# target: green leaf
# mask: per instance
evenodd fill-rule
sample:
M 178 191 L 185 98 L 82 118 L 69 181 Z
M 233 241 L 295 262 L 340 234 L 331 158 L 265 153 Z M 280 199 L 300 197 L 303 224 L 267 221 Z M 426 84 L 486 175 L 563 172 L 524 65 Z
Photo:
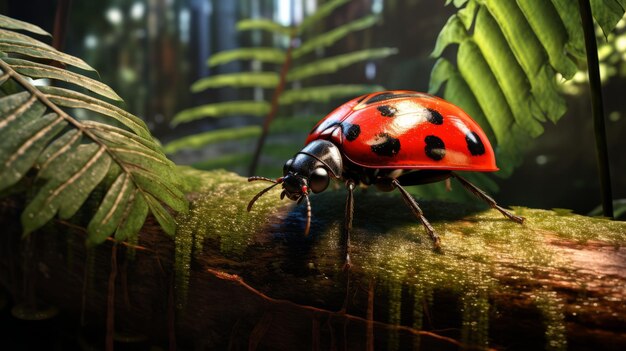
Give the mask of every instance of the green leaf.
M 624 11 L 626 6 L 626 2 L 622 0 L 590 0 L 591 7 L 593 16 L 606 36 L 612 31 L 615 26 L 624 15 Z
M 373 85 L 338 85 L 318 86 L 286 91 L 281 96 L 279 102 L 282 105 L 287 105 L 302 102 L 309 102 L 313 101 L 320 102 L 326 102 L 335 99 L 339 99 L 347 97 L 351 97 L 371 92 L 384 90 L 383 86 Z
M 236 60 L 255 60 L 266 63 L 282 64 L 284 61 L 286 56 L 284 51 L 276 48 L 258 47 L 252 48 L 241 48 L 219 52 L 210 56 L 207 62 L 208 66 L 212 67 L 230 62 Z
M 536 103 L 531 93 L 531 88 L 524 72 L 516 60 L 514 55 L 501 32 L 499 31 L 497 23 L 485 8 L 481 8 L 477 14 L 473 39 L 483 56 L 497 82 L 493 88 L 499 87 L 508 104 L 514 119 L 532 135 L 539 135 L 543 129 L 538 121 L 534 119 L 530 107 Z M 493 118 L 491 122 L 504 124 L 504 128 L 510 128 L 512 121 L 505 120 L 504 115 L 497 119 Z M 537 119 L 546 120 L 541 113 Z M 488 86 L 482 88 L 489 90 Z
M 239 114 L 243 115 L 264 116 L 270 111 L 270 103 L 263 101 L 232 101 L 230 102 L 225 102 L 209 104 L 184 110 L 178 113 L 174 118 L 171 123 L 172 126 L 182 123 L 191 121 L 207 117 L 216 117 L 218 118 L 230 115 L 235 115 Z
M 518 0 L 517 3 L 534 32 L 546 51 L 551 65 L 567 79 L 572 78 L 577 70 L 577 66 L 571 59 L 567 57 L 564 49 L 565 45 L 568 40 L 568 34 L 563 22 L 554 19 L 559 18 L 555 8 L 550 1 L 542 0 Z
M 457 13 L 452 15 L 448 20 L 440 32 L 436 42 L 433 51 L 430 56 L 435 58 L 441 56 L 444 50 L 451 44 L 459 44 L 468 37 L 468 30 L 472 25 L 474 19 L 479 8 L 476 2 L 470 1 L 467 6 L 458 10 Z
M 240 140 L 259 136 L 261 133 L 261 128 L 258 126 L 248 126 L 244 127 L 221 129 L 200 133 L 174 140 L 164 146 L 165 153 L 172 154 L 184 149 L 199 149 L 207 145 L 228 140 Z
M 565 49 L 578 60 L 583 61 L 586 59 L 584 38 L 579 10 L 577 6 L 571 6 L 572 0 L 552 0 L 552 3 L 560 17 L 561 21 L 565 27 L 568 35 L 568 41 L 565 45 Z
M 109 188 L 96 213 L 92 218 L 87 227 L 88 233 L 88 241 L 93 244 L 101 243 L 115 231 L 125 212 L 127 206 L 132 206 L 132 202 L 128 199 L 135 194 L 135 188 L 132 181 L 127 173 L 121 173 Z
M 118 240 L 126 240 L 134 236 L 142 227 L 149 210 L 145 197 L 136 189 L 132 195 L 128 203 L 120 220 L 114 237 Z
M 565 103 L 556 81 L 556 72 L 566 78 L 573 77 L 578 68 L 573 58 L 584 59 L 584 44 L 577 1 L 560 0 L 521 0 L 515 1 L 476 0 L 454 4 L 462 7 L 448 21 L 440 33 L 433 55 L 439 58 L 431 74 L 430 92 L 435 93 L 445 82 L 444 97 L 459 105 L 477 119 L 488 135 L 492 133 L 496 141 L 495 149 L 503 175 L 510 174 L 512 167 L 520 162 L 524 148 L 520 146 L 528 143 L 529 138 L 536 137 L 543 132 L 542 122 L 549 120 L 556 122 L 565 112 Z M 611 15 L 602 14 L 608 23 L 622 17 L 624 9 L 613 0 L 606 0 L 614 3 L 610 6 L 604 6 L 603 11 L 611 11 Z M 446 48 L 453 46 L 457 48 L 456 68 L 441 56 Z M 597 4 L 605 0 L 593 0 Z M 613 16 L 611 21 L 606 18 Z
M 262 30 L 277 34 L 289 36 L 293 28 L 286 26 L 284 26 L 268 19 L 244 19 L 237 23 L 237 31 L 254 30 Z
M 39 156 L 37 162 L 39 170 L 39 175 L 46 171 L 49 166 L 60 156 L 75 149 L 82 141 L 83 132 L 76 130 L 70 130 L 48 145 L 44 151 Z
M 77 67 L 86 70 L 94 71 L 94 69 L 82 60 L 58 51 L 55 49 L 45 44 L 39 42 L 15 40 L 13 39 L 5 39 L 0 36 L 0 52 L 11 53 L 15 53 L 38 58 L 56 61 Z
M 124 125 L 137 134 L 145 138 L 151 138 L 148 128 L 142 120 L 120 108 L 103 101 L 78 92 L 62 88 L 46 86 L 42 86 L 38 87 L 52 103 L 62 106 L 72 108 L 80 108 L 90 110 L 98 113 L 102 115 L 110 117 Z
M 331 57 L 315 61 L 309 64 L 297 67 L 288 72 L 287 79 L 289 81 L 299 80 L 319 75 L 333 73 L 343 68 L 362 61 L 381 59 L 397 53 L 397 49 L 393 48 L 378 48 L 374 49 L 367 49 L 341 55 Z
M 33 33 L 42 35 L 47 36 L 51 36 L 49 33 L 42 29 L 38 26 L 22 21 L 11 18 L 0 14 L 0 28 L 6 28 L 15 30 L 19 30 L 28 31 Z
M 106 193 L 104 201 L 95 210 L 97 216 L 91 218 L 88 234 L 88 243 L 101 242 L 115 231 L 120 240 L 132 239 L 140 229 L 150 208 L 167 232 L 172 233 L 176 223 L 158 201 L 162 201 L 175 210 L 182 212 L 187 210 L 186 199 L 179 189 L 181 181 L 173 163 L 167 159 L 140 119 L 115 106 L 103 101 L 99 97 L 82 94 L 70 89 L 34 86 L 28 77 L 59 79 L 88 89 L 105 97 L 119 100 L 118 96 L 107 86 L 90 78 L 58 68 L 31 61 L 30 57 L 61 62 L 91 70 L 82 60 L 59 52 L 47 45 L 20 33 L 0 29 L 0 80 L 3 95 L 0 99 L 0 189 L 9 187 L 29 174 L 33 174 L 33 194 L 21 216 L 25 235 L 32 232 L 57 215 L 64 220 L 73 216 L 85 202 L 94 189 L 100 185 Z M 84 119 L 94 116 L 88 113 L 79 120 L 69 115 L 75 109 L 91 110 L 112 118 L 130 130 Z M 15 23 L 1 16 L 0 26 L 16 28 Z M 11 58 L 6 53 L 24 54 L 20 59 Z
M 191 87 L 191 91 L 196 93 L 210 88 L 225 87 L 225 86 L 236 87 L 252 87 L 273 88 L 277 86 L 279 81 L 279 77 L 277 73 L 273 72 L 245 72 L 241 73 L 232 73 L 216 75 L 198 80 Z
M 126 130 L 106 124 L 93 121 L 86 120 L 82 122 L 83 126 L 90 131 L 102 141 L 106 143 L 110 143 L 118 145 L 134 145 L 132 144 L 144 146 L 158 153 L 162 153 L 162 148 L 151 139 L 146 139 Z M 162 158 L 165 158 L 164 154 Z
M 17 41 L 24 42 L 37 46 L 43 46 L 50 50 L 55 50 L 53 47 L 39 41 L 24 34 L 16 32 L 10 30 L 0 29 L 0 40 L 5 40 L 5 39 Z
M 302 32 L 328 16 L 333 13 L 336 8 L 349 2 L 351 0 L 330 0 L 322 5 L 311 15 L 305 18 L 304 19 L 297 28 L 298 32 Z
M 556 121 L 565 113 L 565 102 L 558 92 L 553 69 L 550 67 L 544 50 L 532 29 L 515 3 L 490 1 L 488 9 L 500 27 L 516 58 L 530 82 L 532 93 L 539 106 L 552 121 Z
M 0 190 L 4 189 L 18 182 L 27 172 L 33 165 L 42 151 L 50 140 L 56 136 L 68 123 L 56 114 L 52 113 L 41 117 L 32 113 L 32 118 L 23 116 L 17 121 L 8 125 L 6 130 L 0 130 L 0 133 L 6 134 L 7 138 L 0 140 L 0 150 L 4 150 L 0 155 Z
M 144 194 L 144 197 L 149 208 L 151 213 L 154 215 L 158 222 L 165 232 L 171 236 L 175 235 L 176 227 L 176 221 L 172 216 L 154 197 L 149 194 Z
M 347 23 L 332 30 L 321 34 L 305 41 L 297 48 L 292 51 L 292 55 L 294 59 L 298 58 L 319 48 L 328 47 L 345 37 L 350 33 L 369 28 L 376 24 L 378 21 L 378 16 L 374 15 L 370 15 L 363 18 Z
M 85 144 L 77 147 L 75 152 L 66 153 L 59 156 L 50 167 L 40 173 L 40 177 L 48 180 L 44 186 L 38 190 L 37 195 L 26 207 L 22 215 L 22 220 L 24 235 L 28 234 L 44 225 L 58 212 L 60 218 L 66 219 L 72 216 L 84 202 L 90 193 L 104 177 L 111 161 L 104 148 L 96 144 Z
M 29 95 L 28 92 L 23 92 L 4 97 L 0 99 L 0 130 L 7 126 L 18 118 L 23 115 L 28 118 L 30 118 L 29 112 L 36 115 L 42 115 L 45 109 L 45 107 L 37 102 L 36 98 Z
M 8 63 L 14 69 L 19 73 L 32 78 L 46 78 L 59 80 L 77 85 L 108 98 L 118 101 L 123 100 L 112 89 L 105 84 L 91 78 L 63 69 L 52 66 L 46 65 L 25 60 L 6 58 L 3 60 Z
M 449 18 L 447 22 L 442 29 L 439 34 L 433 52 L 431 53 L 431 57 L 439 57 L 448 46 L 452 44 L 459 44 L 467 38 L 468 34 L 465 26 L 459 16 L 455 14 Z M 466 9 L 460 11 L 468 10 Z
M 171 183 L 164 181 L 163 176 L 152 173 L 136 167 L 131 169 L 132 177 L 134 181 L 142 191 L 144 195 L 149 194 L 160 201 L 164 203 L 174 210 L 180 212 L 186 212 L 188 204 L 183 193 L 178 188 L 171 185 Z

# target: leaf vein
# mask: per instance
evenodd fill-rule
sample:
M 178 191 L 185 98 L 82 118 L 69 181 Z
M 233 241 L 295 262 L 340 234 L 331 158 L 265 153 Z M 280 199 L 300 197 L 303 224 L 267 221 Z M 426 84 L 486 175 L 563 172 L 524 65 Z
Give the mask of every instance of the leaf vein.
M 0 130 L 2 129 L 11 122 L 28 109 L 36 101 L 36 97 L 34 95 L 30 95 L 32 96 L 26 101 L 17 109 L 7 117 L 4 120 L 0 121 Z
M 144 157 L 149 158 L 160 163 L 164 165 L 167 165 L 167 163 L 163 162 L 164 161 L 160 159 L 141 151 L 122 148 L 116 147 L 109 147 L 110 150 L 116 152 L 123 153 L 127 153 L 139 155 Z
M 24 142 L 20 148 L 14 153 L 12 155 L 5 163 L 5 167 L 9 167 L 16 159 L 24 154 L 29 147 L 39 139 L 45 136 L 54 126 L 58 124 L 64 120 L 62 117 L 58 116 L 54 121 L 39 131 L 30 138 Z
M 125 177 L 124 182 L 121 189 L 118 194 L 113 205 L 112 206 L 101 223 L 103 225 L 109 221 L 113 215 L 119 205 L 128 185 L 129 178 L 127 174 L 125 173 L 122 175 Z
M 49 164 L 62 154 L 67 151 L 74 142 L 75 141 L 82 136 L 82 131 L 78 130 L 78 133 L 77 133 L 62 147 L 56 152 L 52 155 L 40 166 L 39 173 L 43 172 L 49 165 Z
M 66 181 L 64 182 L 52 192 L 52 193 L 46 200 L 44 207 L 49 205 L 50 202 L 55 198 L 68 186 L 72 184 L 86 172 L 100 157 L 106 150 L 105 146 L 100 145 L 100 146 L 96 153 L 95 152 L 84 166 L 80 169 Z

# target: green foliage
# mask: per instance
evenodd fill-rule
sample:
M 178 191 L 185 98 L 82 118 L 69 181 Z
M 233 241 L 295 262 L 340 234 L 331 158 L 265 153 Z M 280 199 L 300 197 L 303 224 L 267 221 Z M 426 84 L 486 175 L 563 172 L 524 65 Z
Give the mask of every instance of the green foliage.
M 566 107 L 557 82 L 557 74 L 566 79 L 573 78 L 585 53 L 581 21 L 577 2 L 565 0 L 522 0 L 516 1 L 470 0 L 453 2 L 459 9 L 448 21 L 440 33 L 437 43 L 432 55 L 438 59 L 432 71 L 429 91 L 436 94 L 445 82 L 444 97 L 462 107 L 478 121 L 495 143 L 502 175 L 509 175 L 514 166 L 520 163 L 526 141 L 543 133 L 543 123 L 548 120 L 556 123 L 565 112 Z M 605 33 L 612 30 L 624 13 L 624 0 L 591 0 L 595 18 Z M 452 45 L 456 45 L 456 66 L 443 57 L 444 51 Z
M 320 6 L 315 13 L 305 18 L 298 26 L 284 26 L 267 19 L 245 19 L 238 22 L 237 27 L 238 31 L 261 30 L 274 35 L 273 43 L 286 43 L 287 47 L 269 47 L 265 46 L 241 48 L 220 52 L 208 59 L 208 66 L 214 67 L 238 60 L 255 60 L 263 64 L 263 71 L 249 71 L 215 75 L 199 80 L 191 86 L 192 93 L 222 87 L 247 88 L 251 87 L 278 90 L 280 95 L 276 103 L 284 110 L 289 107 L 293 111 L 300 104 L 325 103 L 334 99 L 343 99 L 357 95 L 384 89 L 377 85 L 334 84 L 330 85 L 319 85 L 313 78 L 332 74 L 352 65 L 373 60 L 380 60 L 398 52 L 395 48 L 372 48 L 316 60 L 306 55 L 320 49 L 332 46 L 351 33 L 373 27 L 379 20 L 375 15 L 368 15 L 319 34 L 314 34 L 321 27 L 320 23 L 337 9 L 348 2 L 348 0 L 331 0 Z M 232 101 L 209 104 L 184 110 L 175 116 L 172 122 L 173 125 L 208 117 L 226 117 L 234 115 L 266 116 L 273 111 L 270 102 L 251 100 L 249 101 Z M 185 148 L 194 149 L 201 148 L 219 141 L 236 140 L 262 135 L 258 129 L 246 127 L 240 132 L 234 130 L 207 132 L 176 140 L 165 146 L 165 152 L 173 153 Z M 240 162 L 246 158 L 236 155 L 236 157 L 224 157 L 214 162 L 205 162 L 199 163 L 204 168 L 211 164 L 226 165 L 226 160 Z M 301 132 L 307 130 L 314 125 L 315 121 L 299 123 L 296 129 Z M 271 124 L 279 125 L 290 120 L 282 116 L 279 122 Z M 285 84 L 281 84 L 281 70 L 285 70 Z M 294 46 L 296 36 L 301 43 L 298 47 Z M 275 71 L 271 72 L 267 68 L 273 64 Z M 266 98 L 272 97 L 272 93 L 263 93 Z M 301 145 L 294 146 L 294 150 Z
M 287 76 L 287 81 L 293 81 L 300 80 L 315 76 L 322 74 L 329 74 L 356 63 L 364 61 L 384 58 L 397 53 L 397 49 L 393 48 L 379 48 L 377 49 L 367 49 L 323 59 L 312 62 L 295 68 L 290 71 Z
M 215 88 L 228 86 L 237 87 L 251 87 L 274 88 L 279 83 L 279 75 L 273 72 L 247 72 L 245 73 L 234 73 L 217 75 L 201 79 L 194 83 L 191 87 L 191 92 L 199 92 L 211 88 Z
M 114 234 L 118 240 L 133 240 L 143 224 L 148 212 L 152 213 L 168 234 L 174 234 L 176 222 L 164 205 L 177 212 L 186 212 L 187 202 L 179 188 L 179 179 L 172 162 L 167 159 L 151 135 L 143 121 L 103 98 L 118 102 L 122 99 L 108 86 L 83 74 L 57 67 L 61 63 L 87 71 L 94 71 L 85 61 L 60 52 L 44 43 L 13 30 L 21 30 L 43 35 L 50 35 L 38 27 L 0 15 L 0 51 L 0 191 L 14 187 L 20 180 L 32 186 L 33 191 L 22 214 L 22 222 L 25 235 L 37 230 L 57 215 L 62 219 L 69 219 L 79 210 L 97 187 L 104 189 L 104 196 L 87 226 L 89 243 L 97 244 Z M 72 85 L 73 89 L 48 86 L 36 86 L 30 79 L 44 78 Z M 80 120 L 71 116 L 75 112 L 82 111 Z M 81 87 L 85 93 L 76 90 Z M 16 53 L 20 58 L 11 57 Z
M 207 61 L 207 66 L 212 67 L 228 63 L 235 60 L 256 60 L 265 63 L 272 63 L 279 64 L 283 63 L 286 57 L 284 51 L 274 48 L 253 47 L 255 48 L 241 48 L 217 53 L 209 57 Z
M 219 118 L 230 115 L 243 114 L 261 116 L 267 114 L 270 108 L 270 104 L 264 101 L 233 101 L 229 102 L 214 103 L 192 108 L 182 111 L 176 115 L 172 121 L 172 125 L 176 125 L 180 123 L 187 122 L 207 117 L 214 117 Z

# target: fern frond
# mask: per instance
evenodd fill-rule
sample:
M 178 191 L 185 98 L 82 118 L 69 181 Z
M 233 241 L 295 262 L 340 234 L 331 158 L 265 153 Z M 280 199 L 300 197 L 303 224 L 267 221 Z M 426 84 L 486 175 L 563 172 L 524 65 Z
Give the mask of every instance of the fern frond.
M 278 85 L 279 77 L 277 73 L 273 72 L 243 72 L 239 73 L 229 73 L 216 75 L 201 79 L 192 84 L 191 89 L 192 92 L 199 92 L 211 88 L 215 88 L 228 86 L 233 87 L 252 87 L 273 88 Z
M 4 61 L 20 74 L 33 78 L 46 78 L 70 83 L 87 89 L 95 93 L 113 100 L 118 101 L 123 100 L 112 89 L 105 84 L 89 77 L 63 69 L 26 60 L 9 58 L 5 58 Z
M 230 115 L 239 114 L 258 116 L 262 116 L 268 113 L 270 109 L 270 103 L 263 101 L 228 101 L 230 102 L 225 102 L 209 104 L 184 110 L 178 113 L 173 119 L 171 123 L 174 126 L 181 123 L 195 120 L 207 117 L 214 117 L 218 118 Z
M 560 0 L 526 0 L 510 1 L 488 0 L 454 1 L 460 9 L 448 21 L 440 33 L 432 56 L 439 58 L 431 74 L 430 93 L 436 93 L 445 82 L 444 97 L 460 106 L 477 119 L 488 134 L 493 133 L 502 174 L 509 174 L 513 166 L 519 162 L 523 150 L 524 140 L 543 134 L 543 123 L 547 120 L 557 122 L 565 112 L 565 101 L 560 94 L 556 79 L 557 73 L 566 78 L 571 78 L 579 70 L 575 59 L 584 57 L 584 44 L 577 1 Z M 610 17 L 602 12 L 594 12 L 597 20 L 605 30 L 616 23 L 615 19 L 623 16 L 624 10 L 615 0 L 611 0 L 614 6 L 606 6 L 602 11 L 611 11 Z M 443 50 L 452 45 L 457 46 L 456 67 L 442 57 Z M 598 6 L 604 0 L 591 0 Z
M 337 8 L 349 2 L 351 0 L 330 0 L 322 5 L 311 15 L 303 19 L 297 29 L 300 33 L 301 32 L 307 29 L 328 16 Z
M 335 99 L 339 99 L 351 96 L 355 96 L 376 91 L 384 90 L 382 86 L 374 85 L 361 85 L 340 84 L 336 85 L 318 86 L 286 91 L 282 94 L 279 100 L 280 105 L 287 105 L 296 103 L 313 101 L 318 102 L 326 102 Z
M 183 149 L 198 149 L 210 144 L 216 143 L 228 140 L 240 140 L 253 137 L 258 137 L 261 132 L 261 128 L 258 126 L 249 126 L 245 127 L 241 127 L 220 129 L 196 134 L 174 140 L 164 146 L 164 152 L 170 154 L 175 153 Z
M 183 193 L 179 189 L 179 182 L 173 163 L 167 159 L 149 132 L 144 122 L 120 108 L 93 96 L 68 89 L 46 86 L 34 86 L 28 78 L 46 78 L 63 81 L 113 100 L 121 100 L 111 88 L 89 77 L 31 60 L 33 58 L 57 61 L 87 70 L 94 70 L 81 60 L 60 52 L 45 44 L 12 30 L 23 30 L 45 35 L 29 25 L 0 16 L 0 39 L 0 85 L 12 80 L 21 90 L 0 98 L 0 190 L 10 187 L 25 177 L 30 170 L 34 170 L 34 196 L 28 202 L 21 216 L 25 235 L 39 228 L 56 216 L 65 219 L 72 217 L 82 206 L 96 187 L 104 187 L 106 194 L 87 225 L 89 243 L 100 243 L 113 234 L 120 240 L 130 239 L 137 234 L 150 211 L 169 235 L 174 233 L 176 222 L 164 205 L 178 212 L 186 211 L 187 203 Z M 74 109 L 90 110 L 101 115 L 108 124 L 87 120 L 78 120 L 69 114 Z M 23 55 L 20 59 L 11 57 L 12 52 Z
M 287 76 L 287 80 L 290 81 L 305 79 L 314 76 L 333 73 L 343 68 L 359 62 L 384 58 L 397 53 L 397 48 L 377 48 L 375 49 L 367 49 L 349 53 L 321 59 L 311 63 L 294 68 Z
M 284 26 L 271 20 L 267 19 L 245 19 L 238 22 L 236 27 L 238 31 L 255 30 L 262 30 L 267 31 L 271 33 L 288 36 L 292 33 L 292 28 L 288 26 Z
M 0 14 L 0 28 L 5 28 L 14 30 L 18 30 L 27 31 L 36 34 L 47 36 L 51 36 L 50 34 L 38 26 L 22 21 L 5 16 Z
M 284 50 L 268 47 L 254 47 L 252 48 L 241 48 L 219 52 L 210 56 L 207 62 L 207 66 L 212 67 L 230 62 L 236 60 L 257 60 L 261 62 L 268 63 L 280 64 L 284 62 L 286 56 Z
M 366 29 L 371 27 L 377 23 L 379 19 L 376 15 L 370 15 L 363 18 L 347 23 L 332 30 L 321 34 L 305 41 L 297 48 L 293 50 L 292 54 L 294 59 L 296 59 L 319 48 L 329 47 L 349 34 L 357 31 Z

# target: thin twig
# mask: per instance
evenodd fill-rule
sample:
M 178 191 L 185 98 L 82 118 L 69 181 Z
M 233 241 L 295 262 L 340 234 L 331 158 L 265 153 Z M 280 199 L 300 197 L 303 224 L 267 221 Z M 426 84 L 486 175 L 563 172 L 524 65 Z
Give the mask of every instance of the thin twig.
M 289 38 L 289 46 L 287 50 L 285 60 L 281 68 L 279 82 L 273 94 L 271 104 L 271 108 L 263 123 L 261 136 L 259 138 L 256 147 L 249 170 L 249 176 L 253 176 L 256 171 L 263 146 L 269 132 L 269 128 L 279 109 L 279 99 L 284 89 L 286 82 L 286 77 L 291 65 L 292 59 L 293 42 L 295 31 L 292 32 Z
M 63 51 L 65 45 L 65 41 L 67 30 L 69 15 L 71 7 L 72 0 L 59 0 L 57 4 L 53 33 L 53 39 L 52 46 L 59 51 Z M 64 64 L 54 60 L 54 66 L 64 68 Z
M 592 15 L 589 0 L 578 0 L 585 41 L 590 91 L 592 107 L 592 114 L 594 129 L 599 176 L 600 180 L 602 207 L 604 216 L 610 218 L 614 218 L 613 209 L 610 170 L 604 116 L 603 101 L 596 41 Z

